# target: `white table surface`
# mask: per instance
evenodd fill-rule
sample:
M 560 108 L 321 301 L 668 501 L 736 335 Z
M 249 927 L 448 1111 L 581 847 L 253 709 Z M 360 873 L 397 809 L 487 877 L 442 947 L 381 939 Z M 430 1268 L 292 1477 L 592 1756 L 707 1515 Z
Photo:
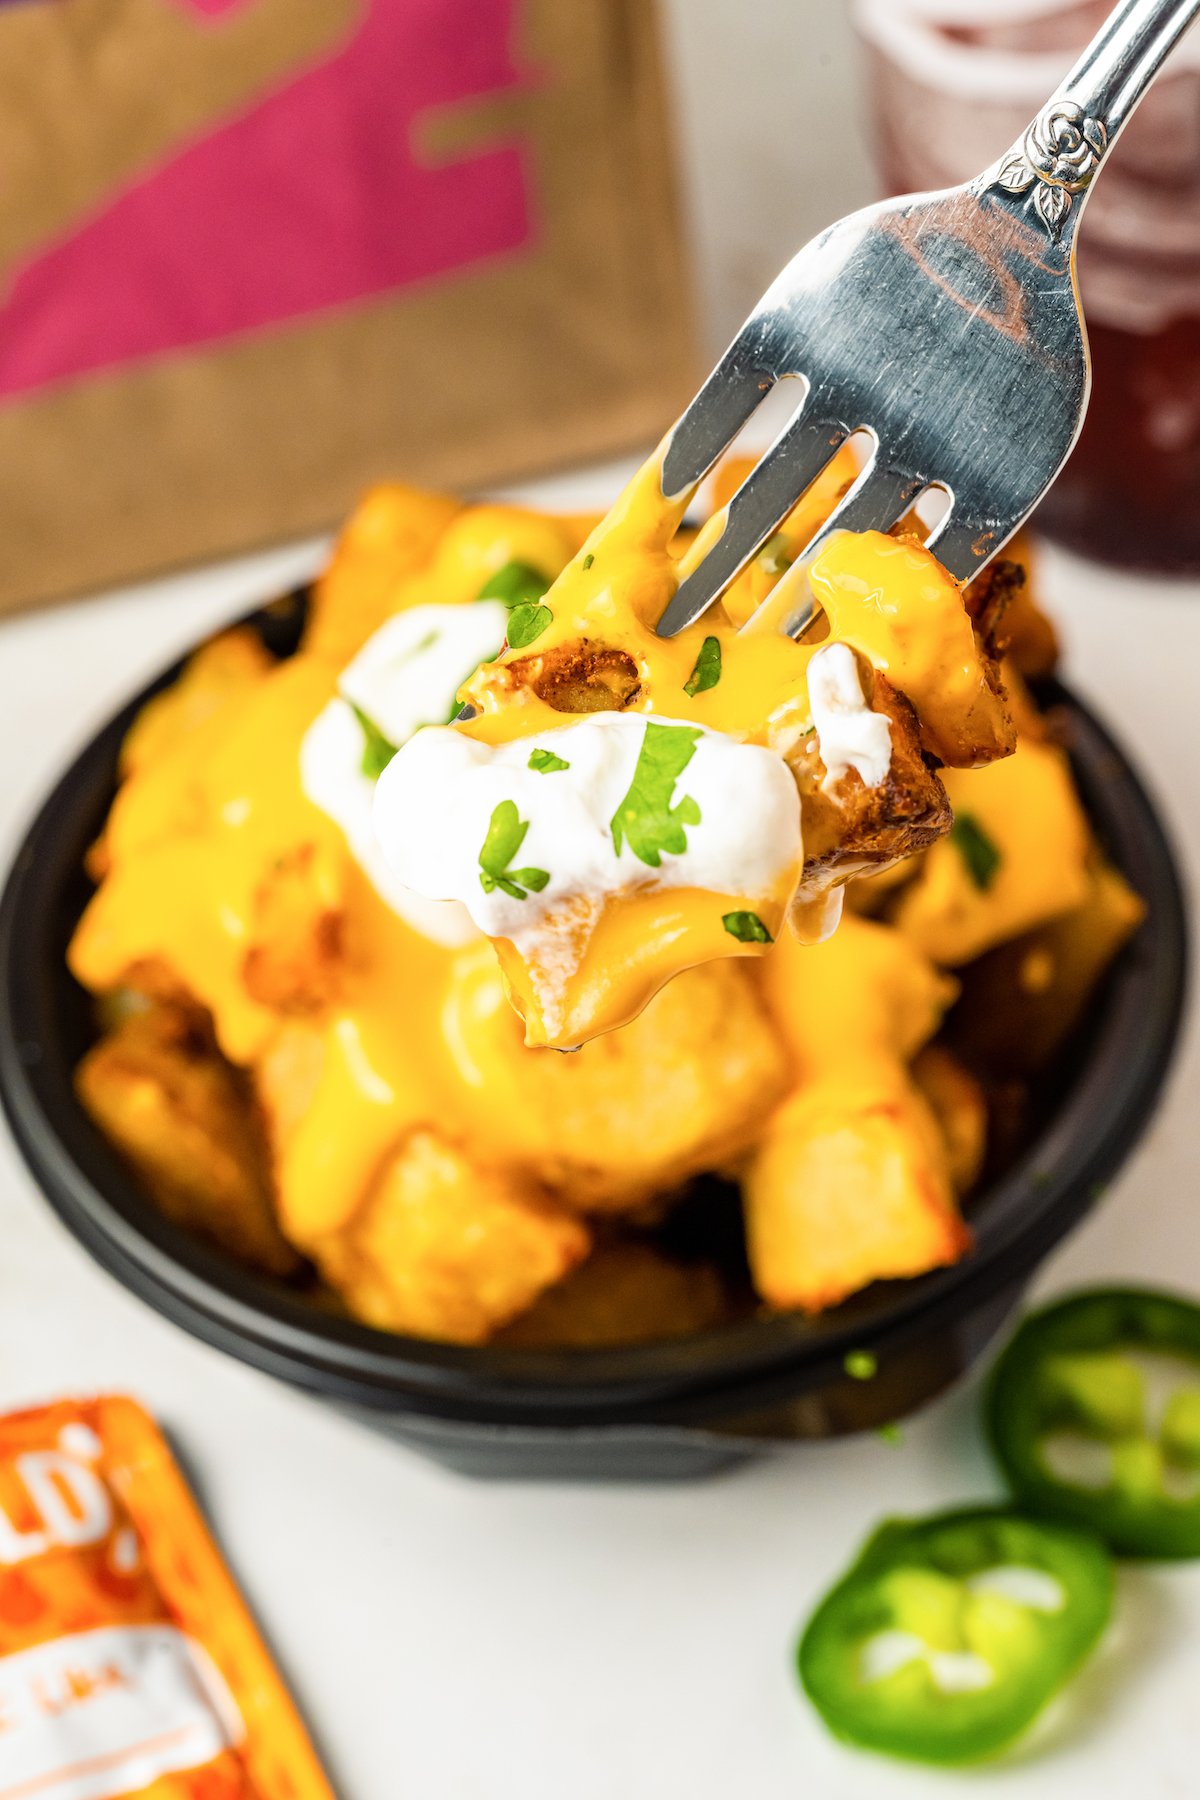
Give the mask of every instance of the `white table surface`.
M 974 1393 L 959 1392 L 907 1427 L 899 1449 L 874 1439 L 806 1448 L 693 1486 L 621 1489 L 472 1483 L 450 1475 L 185 1337 L 102 1274 L 56 1222 L 6 1139 L 0 1140 L 0 1404 L 112 1387 L 138 1393 L 176 1435 L 228 1554 L 292 1681 L 345 1800 L 796 1800 L 885 1800 L 985 1792 L 1019 1800 L 1179 1800 L 1200 1793 L 1200 1567 L 1122 1572 L 1119 1631 L 1033 1748 L 985 1772 L 957 1777 L 895 1767 L 834 1746 L 798 1694 L 789 1659 L 798 1624 L 882 1512 L 939 1508 L 997 1492 L 979 1441 Z M 0 851 L 6 859 L 39 794 L 71 749 L 137 684 L 194 637 L 313 566 L 313 545 L 0 624 Z M 1067 634 L 1072 681 L 1118 725 L 1156 785 L 1194 878 L 1200 873 L 1200 742 L 1195 723 L 1195 671 L 1200 665 L 1200 589 L 1105 576 L 1054 553 L 1045 559 L 1044 587 Z M 1137 1277 L 1200 1289 L 1200 1151 L 1194 1102 L 1200 1053 L 1193 1024 L 1160 1115 L 1106 1202 L 1047 1266 L 1038 1288 L 1047 1294 L 1087 1279 Z M 576 492 L 612 493 L 612 475 L 576 482 Z

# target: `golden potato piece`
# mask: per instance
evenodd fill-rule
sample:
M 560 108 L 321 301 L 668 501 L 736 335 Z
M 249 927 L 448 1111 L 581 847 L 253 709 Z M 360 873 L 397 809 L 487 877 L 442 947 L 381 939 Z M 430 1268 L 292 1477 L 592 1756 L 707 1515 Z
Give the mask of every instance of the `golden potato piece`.
M 748 1249 L 755 1286 L 765 1302 L 777 1308 L 815 1312 L 833 1306 L 876 1280 L 914 1276 L 958 1259 L 970 1244 L 969 1234 L 955 1208 L 938 1128 L 926 1104 L 899 1073 L 893 1083 L 832 1079 L 803 1090 L 779 1112 L 745 1169 L 743 1184 Z
M 912 1067 L 912 1078 L 929 1105 L 941 1133 L 946 1150 L 949 1175 L 956 1194 L 963 1195 L 973 1187 L 982 1172 L 987 1146 L 988 1124 L 987 1102 L 981 1085 L 956 1056 L 939 1043 L 927 1046 L 917 1057 Z
M 125 737 L 120 754 L 120 773 L 123 779 L 158 760 L 182 742 L 193 731 L 209 722 L 231 701 L 249 692 L 275 665 L 275 659 L 250 627 L 237 627 L 214 638 L 194 653 L 178 680 L 144 705 Z
M 1054 626 L 1038 606 L 1030 591 L 1029 572 L 1033 552 L 1028 538 L 1023 532 L 1006 547 L 1005 556 L 994 561 L 966 590 L 967 606 L 977 625 L 1024 678 L 1046 677 L 1054 672 L 1059 656 L 1059 643 Z
M 471 1093 L 474 1127 L 484 1138 L 507 1142 L 571 1207 L 601 1211 L 631 1208 L 737 1153 L 751 1141 L 791 1078 L 788 1057 L 751 982 L 738 964 L 714 963 L 686 971 L 666 986 L 633 1022 L 568 1054 L 525 1047 L 520 1021 L 507 1002 L 496 961 L 486 945 L 460 958 L 445 1013 L 448 1040 Z
M 853 768 L 840 779 L 832 793 L 824 790 L 826 771 L 815 735 L 805 740 L 798 755 L 792 759 L 803 801 L 805 861 L 799 892 L 802 901 L 854 877 L 888 870 L 932 844 L 951 827 L 951 811 L 944 786 L 921 752 L 919 721 L 909 701 L 868 665 L 861 669 L 872 711 L 887 715 L 891 722 L 892 756 L 886 779 L 877 787 L 868 787 Z
M 579 1220 L 556 1208 L 530 1185 L 479 1164 L 434 1130 L 420 1129 L 409 1135 L 387 1161 L 373 1189 L 351 1225 L 318 1246 L 316 1255 L 325 1276 L 358 1318 L 377 1327 L 430 1339 L 467 1344 L 484 1342 L 587 1256 L 591 1236 Z
M 979 1066 L 1001 1078 L 1035 1073 L 1049 1065 L 1079 1022 L 1103 975 L 1145 916 L 1145 905 L 1115 869 L 1099 864 L 1092 871 L 1084 903 L 1039 928 L 997 947 L 964 973 L 964 1002 L 956 1021 L 955 1038 Z
M 903 1066 L 935 1032 L 958 991 L 956 982 L 939 971 L 890 925 L 848 914 L 833 937 L 819 945 L 805 946 L 788 933 L 754 970 L 782 1033 L 791 1046 L 798 1073 L 813 1080 L 823 1073 L 868 1065 Z
M 649 1243 L 627 1240 L 600 1246 L 566 1279 L 545 1292 L 532 1308 L 501 1333 L 496 1342 L 520 1348 L 589 1348 L 651 1342 L 688 1336 L 717 1327 L 731 1317 L 730 1299 L 719 1271 L 712 1264 L 683 1262 L 669 1257 Z
M 251 998 L 263 1005 L 288 1014 L 315 1014 L 337 1001 L 345 963 L 345 922 L 339 869 L 309 843 L 281 857 L 264 878 L 255 897 L 251 942 L 243 960 L 243 980 Z
M 396 608 L 397 594 L 403 583 L 428 560 L 447 527 L 461 509 L 461 503 L 446 496 L 421 491 L 399 483 L 381 483 L 366 492 L 340 534 L 331 561 L 314 588 L 303 649 L 344 665 Z
M 158 1209 L 175 1222 L 213 1241 L 240 1261 L 274 1274 L 288 1274 L 300 1260 L 280 1232 L 273 1211 L 266 1149 L 251 1106 L 235 1074 L 219 1054 L 201 1014 L 157 1004 L 128 1017 L 89 1051 L 76 1071 L 77 1092 L 91 1117 L 132 1167 Z
M 1082 905 L 1088 890 L 1089 831 L 1065 755 L 1055 744 L 1022 739 L 1013 757 L 969 773 L 948 769 L 943 777 L 956 815 L 950 835 L 928 850 L 917 878 L 901 891 L 893 917 L 896 925 L 928 956 L 947 967 L 967 963 L 995 945 Z

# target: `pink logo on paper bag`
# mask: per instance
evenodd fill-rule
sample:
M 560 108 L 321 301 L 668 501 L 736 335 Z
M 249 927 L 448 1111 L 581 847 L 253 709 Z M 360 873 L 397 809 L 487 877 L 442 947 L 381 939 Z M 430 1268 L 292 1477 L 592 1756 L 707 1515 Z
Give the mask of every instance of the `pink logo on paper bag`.
M 509 48 L 516 0 L 370 0 L 366 16 L 340 51 L 122 190 L 102 210 L 18 271 L 0 305 L 0 398 L 174 350 L 211 343 L 397 291 L 519 248 L 532 237 L 526 174 L 520 143 L 507 142 L 434 165 L 420 160 L 412 140 L 420 116 L 521 85 Z M 215 18 L 231 0 L 183 0 Z

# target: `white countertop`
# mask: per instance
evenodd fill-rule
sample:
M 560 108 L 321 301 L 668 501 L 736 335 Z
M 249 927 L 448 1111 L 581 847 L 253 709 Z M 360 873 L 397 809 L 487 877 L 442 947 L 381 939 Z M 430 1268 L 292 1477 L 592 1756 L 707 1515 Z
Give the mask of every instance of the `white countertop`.
M 1018 1800 L 1181 1800 L 1200 1791 L 1196 1698 L 1200 1676 L 1200 1566 L 1122 1571 L 1119 1629 L 1033 1748 L 981 1774 L 942 1776 L 857 1756 L 831 1743 L 798 1693 L 790 1665 L 795 1633 L 814 1601 L 884 1511 L 923 1511 L 996 1494 L 968 1391 L 933 1406 L 894 1449 L 875 1439 L 804 1448 L 694 1486 L 614 1489 L 472 1483 L 452 1476 L 183 1336 L 104 1276 L 56 1223 L 5 1137 L 0 1144 L 0 1405 L 107 1387 L 139 1394 L 174 1433 L 233 1565 L 277 1650 L 346 1800 L 741 1800 L 894 1800 L 985 1791 Z M 313 545 L 0 623 L 0 851 L 6 860 L 41 791 L 72 749 L 134 687 L 195 637 L 313 566 Z M 1048 552 L 1042 584 L 1067 635 L 1071 679 L 1118 728 L 1160 793 L 1195 882 L 1200 878 L 1200 740 L 1195 727 L 1195 671 L 1200 665 L 1200 589 L 1112 577 Z M 1200 1050 L 1193 1024 L 1161 1113 L 1106 1201 L 1044 1271 L 1044 1293 L 1091 1279 L 1134 1277 L 1200 1289 L 1200 1150 L 1194 1105 Z M 572 497 L 613 492 L 612 474 L 576 480 Z

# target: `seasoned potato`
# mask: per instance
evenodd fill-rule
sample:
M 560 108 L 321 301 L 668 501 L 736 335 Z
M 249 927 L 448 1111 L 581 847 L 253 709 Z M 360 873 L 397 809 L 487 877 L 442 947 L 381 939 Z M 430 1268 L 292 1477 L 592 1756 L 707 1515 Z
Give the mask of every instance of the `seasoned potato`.
M 659 993 L 634 1022 L 569 1054 L 525 1048 L 521 1023 L 509 1005 L 489 947 L 461 958 L 445 1011 L 447 1035 L 472 1094 L 482 1141 L 492 1135 L 515 1141 L 533 1169 L 570 1205 L 587 1210 L 619 1210 L 637 1205 L 736 1153 L 753 1139 L 765 1113 L 787 1087 L 790 1071 L 785 1051 L 742 965 L 715 963 L 684 972 Z
M 890 925 L 848 914 L 833 937 L 821 945 L 805 946 L 788 933 L 754 970 L 782 1033 L 791 1046 L 796 1070 L 805 1080 L 831 1067 L 882 1062 L 892 1066 L 907 1063 L 935 1032 L 958 991 L 957 983 L 940 972 Z
M 251 941 L 242 964 L 246 990 L 256 1002 L 284 1013 L 310 1014 L 320 1011 L 337 1000 L 346 957 L 344 912 L 340 861 L 321 855 L 316 845 L 307 844 L 280 858 L 260 885 L 255 898 Z
M 940 1130 L 947 1153 L 949 1175 L 955 1192 L 960 1196 L 970 1190 L 982 1173 L 987 1145 L 988 1113 L 986 1097 L 980 1084 L 955 1055 L 940 1044 L 926 1046 L 912 1066 L 913 1079 L 930 1107 Z
M 922 755 L 918 722 L 912 706 L 884 678 L 867 665 L 859 672 L 870 685 L 865 687 L 873 711 L 887 715 L 891 722 L 892 756 L 885 780 L 878 787 L 868 787 L 853 768 L 841 778 L 832 792 L 825 791 L 826 772 L 815 736 L 807 739 L 793 762 L 803 799 L 805 858 L 800 894 L 805 899 L 845 880 L 848 874 L 865 875 L 887 870 L 932 844 L 949 829 L 952 815 L 944 786 Z
M 1115 870 L 1099 862 L 1091 871 L 1084 903 L 1037 929 L 996 948 L 964 973 L 964 1003 L 955 1021 L 955 1039 L 981 1068 L 999 1077 L 1032 1074 L 1047 1066 L 1076 1027 L 1102 975 L 1145 916 L 1145 905 Z
M 949 836 L 928 850 L 917 878 L 900 892 L 893 919 L 904 934 L 930 958 L 948 967 L 967 963 L 995 945 L 1083 905 L 1088 889 L 1089 830 L 1064 753 L 1054 744 L 1022 739 L 1013 757 L 969 773 L 947 769 L 944 778 L 957 821 Z
M 772 1306 L 816 1310 L 837 1303 L 871 1281 L 908 1275 L 958 1258 L 970 1240 L 954 1205 L 948 1151 L 932 1112 L 909 1076 L 907 1062 L 935 1031 L 956 988 L 890 927 L 850 915 L 830 941 L 809 949 L 785 939 L 759 968 L 775 1013 L 793 1048 L 801 1084 L 768 1123 L 742 1174 L 750 1265 L 757 1290 Z
M 930 1108 L 898 1069 L 889 1084 L 879 1073 L 819 1077 L 779 1111 L 748 1163 L 743 1179 L 748 1248 L 756 1289 L 771 1306 L 815 1312 L 836 1304 L 873 1281 L 914 1275 L 956 1260 L 970 1244 L 969 1234 L 954 1206 L 944 1147 Z
M 686 1263 L 671 1258 L 648 1242 L 629 1240 L 600 1246 L 565 1280 L 546 1291 L 531 1309 L 500 1333 L 497 1342 L 521 1348 L 587 1348 L 651 1342 L 687 1336 L 716 1327 L 731 1317 L 730 1299 L 719 1271 L 709 1263 Z
M 222 1059 L 201 1016 L 176 1007 L 157 1005 L 129 1016 L 87 1053 L 76 1074 L 78 1094 L 91 1116 L 133 1168 L 159 1209 L 175 1222 L 212 1240 L 239 1260 L 277 1275 L 291 1272 L 300 1260 L 279 1231 L 273 1211 L 266 1150 L 250 1104 L 235 1074 Z
M 124 778 L 146 767 L 180 744 L 189 734 L 212 719 L 230 702 L 254 688 L 276 662 L 253 630 L 239 626 L 220 635 L 197 650 L 174 685 L 146 703 L 127 733 L 121 748 L 120 773 Z
M 378 484 L 365 494 L 340 535 L 330 562 L 315 586 L 303 648 L 343 665 L 395 610 L 397 594 L 403 583 L 430 558 L 438 541 L 461 508 L 461 503 L 445 496 L 423 492 L 401 483 Z
M 582 1222 L 557 1208 L 533 1186 L 479 1164 L 438 1132 L 420 1129 L 407 1137 L 386 1162 L 372 1191 L 351 1225 L 319 1245 L 315 1254 L 325 1276 L 358 1318 L 382 1328 L 449 1342 L 479 1344 L 520 1313 L 587 1255 L 591 1237 Z

